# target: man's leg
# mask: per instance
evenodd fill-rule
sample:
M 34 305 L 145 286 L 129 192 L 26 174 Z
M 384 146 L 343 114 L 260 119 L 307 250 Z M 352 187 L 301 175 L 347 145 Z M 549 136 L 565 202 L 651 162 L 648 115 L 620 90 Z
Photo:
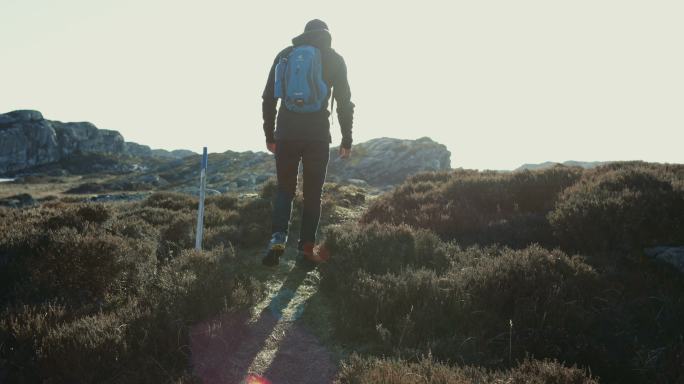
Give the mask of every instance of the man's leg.
M 277 143 L 275 156 L 276 160 L 277 184 L 277 189 L 274 204 L 272 222 L 272 233 L 282 232 L 287 233 L 291 214 L 292 202 L 296 191 L 298 168 L 301 155 L 299 143 L 288 141 L 280 141 Z
M 304 200 L 303 209 L 303 215 L 299 244 L 300 250 L 305 243 L 315 243 L 316 237 L 321 211 L 321 198 L 322 188 L 325 180 L 329 155 L 329 144 L 326 142 L 316 142 L 312 141 L 305 144 L 302 154 L 303 172 L 303 196 Z
M 279 141 L 277 144 L 275 154 L 278 185 L 274 202 L 272 222 L 272 235 L 267 252 L 262 260 L 262 264 L 269 266 L 275 266 L 279 264 L 279 259 L 285 248 L 286 243 L 293 198 L 296 190 L 297 177 L 297 173 L 300 157 L 300 149 L 297 142 Z

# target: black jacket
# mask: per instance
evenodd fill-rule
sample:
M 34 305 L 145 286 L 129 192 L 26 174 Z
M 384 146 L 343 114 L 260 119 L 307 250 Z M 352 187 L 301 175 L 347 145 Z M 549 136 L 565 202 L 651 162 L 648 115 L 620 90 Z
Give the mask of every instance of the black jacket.
M 267 142 L 273 142 L 277 140 L 310 140 L 331 142 L 328 105 L 330 94 L 327 98 L 321 111 L 310 113 L 299 113 L 288 110 L 281 101 L 276 123 L 276 110 L 277 100 L 274 96 L 274 88 L 275 68 L 280 59 L 291 51 L 292 47 L 288 47 L 279 53 L 275 59 L 268 76 L 268 80 L 262 96 L 263 127 Z M 352 143 L 352 132 L 354 105 L 351 101 L 351 93 L 347 78 L 347 69 L 343 58 L 331 48 L 331 34 L 325 30 L 314 30 L 303 33 L 292 40 L 293 46 L 302 45 L 312 45 L 320 49 L 323 63 L 323 78 L 327 83 L 335 99 L 342 136 L 341 147 L 350 148 Z

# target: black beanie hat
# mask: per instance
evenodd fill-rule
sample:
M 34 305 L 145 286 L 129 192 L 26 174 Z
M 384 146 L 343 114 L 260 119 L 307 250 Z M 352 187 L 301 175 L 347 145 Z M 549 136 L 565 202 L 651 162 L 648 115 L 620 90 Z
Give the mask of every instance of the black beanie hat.
M 305 28 L 305 32 L 316 30 L 328 30 L 328 27 L 326 23 L 319 19 L 313 19 L 306 24 Z

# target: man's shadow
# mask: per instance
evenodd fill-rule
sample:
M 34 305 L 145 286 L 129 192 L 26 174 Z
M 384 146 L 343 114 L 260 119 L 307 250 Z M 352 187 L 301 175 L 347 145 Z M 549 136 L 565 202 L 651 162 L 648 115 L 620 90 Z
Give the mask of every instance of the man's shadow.
M 308 265 L 296 265 L 288 274 L 282 285 L 276 294 L 270 297 L 270 303 L 256 317 L 256 321 L 247 325 L 250 334 L 238 348 L 231 360 L 233 364 L 231 371 L 231 377 L 243 379 L 250 373 L 249 371 L 258 354 L 263 350 L 269 337 L 271 336 L 275 328 L 284 315 L 284 311 L 292 301 L 297 291 L 312 270 Z M 304 304 L 302 302 L 288 321 L 295 321 L 303 311 Z

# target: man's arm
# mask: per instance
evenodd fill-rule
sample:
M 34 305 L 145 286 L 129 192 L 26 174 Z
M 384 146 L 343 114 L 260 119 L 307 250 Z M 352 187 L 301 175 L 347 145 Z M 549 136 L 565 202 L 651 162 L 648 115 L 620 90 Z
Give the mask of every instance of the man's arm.
M 337 102 L 337 110 L 338 120 L 340 124 L 342 136 L 341 148 L 350 149 L 352 145 L 352 132 L 354 109 L 355 105 L 351 100 L 351 92 L 347 77 L 347 68 L 343 58 L 340 55 L 340 64 L 334 85 L 334 90 L 333 94 L 336 102 Z
M 279 55 L 274 61 L 270 70 L 266 85 L 262 95 L 262 106 L 263 128 L 267 143 L 275 143 L 274 135 L 276 116 L 277 112 L 276 108 L 277 104 L 277 100 L 274 96 L 275 68 L 279 60 Z

